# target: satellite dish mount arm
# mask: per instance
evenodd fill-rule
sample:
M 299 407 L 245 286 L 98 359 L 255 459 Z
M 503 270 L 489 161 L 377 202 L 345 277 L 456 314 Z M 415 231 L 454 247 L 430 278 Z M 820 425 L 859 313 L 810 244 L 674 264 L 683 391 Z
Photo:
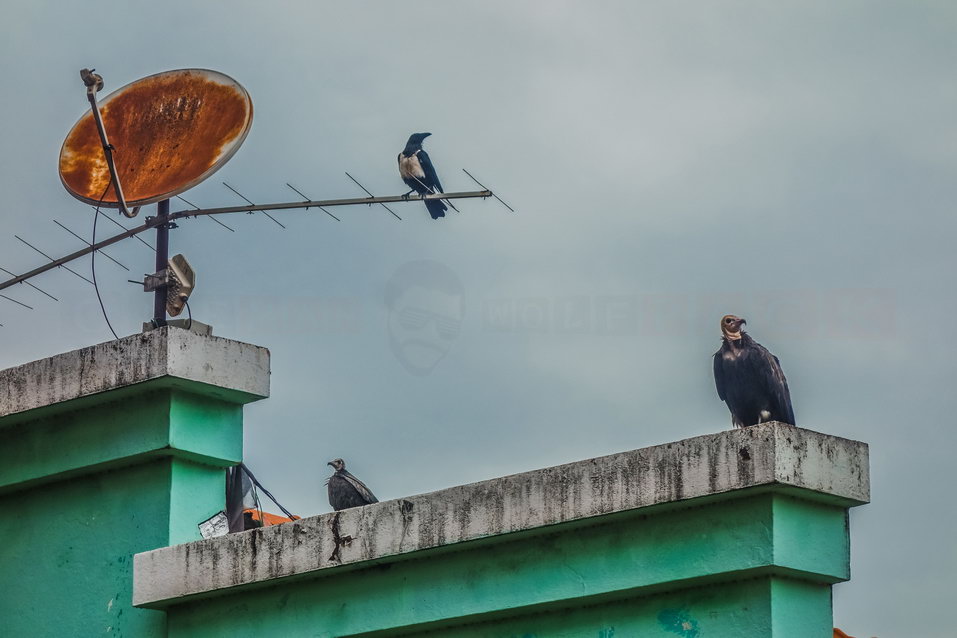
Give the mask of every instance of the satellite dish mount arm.
M 113 156 L 113 147 L 109 143 L 96 100 L 96 93 L 104 87 L 102 76 L 94 73 L 95 69 L 81 69 L 80 74 L 87 89 L 87 97 L 90 103 L 94 119 L 102 145 L 120 210 L 128 218 L 133 218 L 139 213 L 139 206 L 130 210 L 126 204 Z

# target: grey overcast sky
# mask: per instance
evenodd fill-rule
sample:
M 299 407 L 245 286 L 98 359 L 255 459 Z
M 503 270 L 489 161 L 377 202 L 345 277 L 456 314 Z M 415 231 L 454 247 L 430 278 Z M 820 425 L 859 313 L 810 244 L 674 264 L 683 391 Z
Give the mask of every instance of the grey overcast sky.
M 957 155 L 957 6 L 952 2 L 242 2 L 63 2 L 5 0 L 0 34 L 0 194 L 0 267 L 19 272 L 43 263 L 14 233 L 57 255 L 80 247 L 52 218 L 89 237 L 93 212 L 64 191 L 55 172 L 60 144 L 87 104 L 77 70 L 94 65 L 111 91 L 144 75 L 187 66 L 215 69 L 238 79 L 253 97 L 256 120 L 242 149 L 218 174 L 186 195 L 201 207 L 239 204 L 222 179 L 258 202 L 295 199 L 285 181 L 318 199 L 361 195 L 343 173 L 347 170 L 377 194 L 403 193 L 395 158 L 411 132 L 432 131 L 426 146 L 448 191 L 473 189 L 464 166 L 518 209 L 514 215 L 493 201 L 462 201 L 461 212 L 434 223 L 419 203 L 396 205 L 401 223 L 381 208 L 340 209 L 341 223 L 315 211 L 286 213 L 284 231 L 261 215 L 233 215 L 234 234 L 207 220 L 188 220 L 172 233 L 172 251 L 186 254 L 199 275 L 191 312 L 223 336 L 268 347 L 272 353 L 272 397 L 246 409 L 246 462 L 287 507 L 304 516 L 328 511 L 323 484 L 329 459 L 341 456 L 382 500 L 721 430 L 731 423 L 713 388 L 710 355 L 719 347 L 718 318 L 727 312 L 747 317 L 751 334 L 780 357 L 790 383 L 799 425 L 870 443 L 873 503 L 851 513 L 853 581 L 835 588 L 835 621 L 854 636 L 949 638 L 957 577 L 953 459 L 955 444 L 954 250 Z M 25 288 L 14 291 L 34 312 L 0 301 L 0 368 L 110 339 L 91 286 L 61 270 L 36 280 L 59 304 Z M 109 316 L 120 335 L 135 333 L 151 309 L 149 297 L 125 281 L 152 270 L 151 252 L 132 239 L 109 250 L 133 270 L 132 275 L 99 258 L 96 270 Z

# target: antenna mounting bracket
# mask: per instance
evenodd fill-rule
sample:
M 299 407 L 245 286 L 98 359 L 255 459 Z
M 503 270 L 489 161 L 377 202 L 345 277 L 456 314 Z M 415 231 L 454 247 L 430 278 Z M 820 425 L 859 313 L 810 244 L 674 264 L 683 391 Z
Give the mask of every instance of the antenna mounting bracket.
M 154 273 L 146 275 L 143 283 L 144 288 L 144 292 L 151 292 L 168 285 L 169 281 L 169 269 L 167 268 Z

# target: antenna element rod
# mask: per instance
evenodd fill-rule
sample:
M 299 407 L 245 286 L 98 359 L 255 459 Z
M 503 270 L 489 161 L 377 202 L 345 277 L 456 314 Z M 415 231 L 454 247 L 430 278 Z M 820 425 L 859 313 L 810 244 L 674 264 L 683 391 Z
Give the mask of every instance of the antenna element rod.
M 92 244 L 84 239 L 79 235 L 54 218 L 52 221 L 64 230 L 65 230 L 72 235 L 89 246 Z M 129 268 L 124 265 L 106 253 L 102 251 L 97 251 L 105 257 L 109 259 L 125 270 L 129 271 Z
M 370 204 L 376 199 L 374 195 L 360 183 L 352 176 L 347 172 L 345 172 L 346 176 L 356 184 L 364 191 L 369 195 Z M 400 217 L 386 205 L 379 200 L 380 205 L 381 205 L 389 212 L 394 216 L 401 221 L 402 218 Z
M 56 264 L 56 260 L 17 235 L 14 235 L 15 238 L 51 261 L 51 265 Z M 58 264 L 61 267 L 92 285 L 94 285 L 92 281 L 84 276 L 64 265 Z
M 485 186 L 476 179 L 470 172 L 463 168 L 462 170 L 479 186 L 484 189 L 489 190 Z M 502 204 L 509 210 L 514 213 L 516 211 L 499 197 L 492 192 L 492 196 Z
M 227 183 L 226 182 L 222 182 L 223 185 L 251 205 L 255 206 L 252 201 L 247 198 L 234 188 Z M 263 210 L 263 214 L 282 228 L 285 229 L 287 227 Z

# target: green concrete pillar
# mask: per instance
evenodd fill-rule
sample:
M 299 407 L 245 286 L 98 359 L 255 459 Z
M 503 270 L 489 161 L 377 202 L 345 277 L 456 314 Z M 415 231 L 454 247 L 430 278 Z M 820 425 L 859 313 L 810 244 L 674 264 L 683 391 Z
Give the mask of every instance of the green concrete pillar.
M 224 508 L 224 469 L 242 460 L 242 406 L 269 394 L 269 352 L 263 348 L 168 327 L 45 359 L 0 372 L 0 612 L 7 636 L 166 636 L 166 614 L 131 607 L 133 554 L 199 539 L 197 524 Z

